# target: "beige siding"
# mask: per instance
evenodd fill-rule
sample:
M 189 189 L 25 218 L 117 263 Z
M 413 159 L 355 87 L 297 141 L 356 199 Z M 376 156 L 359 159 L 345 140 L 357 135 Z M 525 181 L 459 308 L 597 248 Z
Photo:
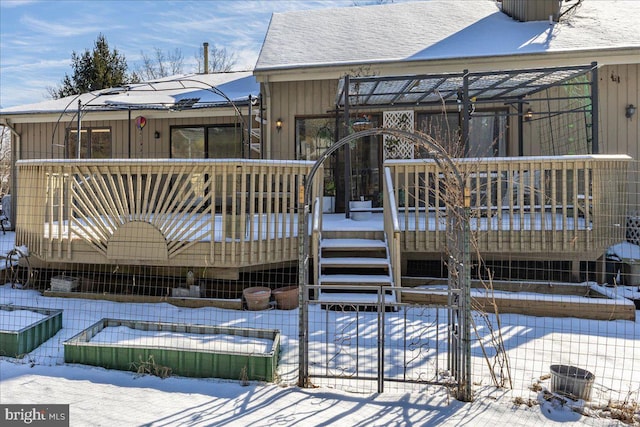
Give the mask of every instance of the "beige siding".
M 135 115 L 130 122 L 126 120 L 85 120 L 81 123 L 83 128 L 99 127 L 107 127 L 111 129 L 112 141 L 112 158 L 170 158 L 170 127 L 175 126 L 221 124 L 229 124 L 236 123 L 236 117 L 215 117 L 165 118 L 147 119 L 147 123 L 142 130 L 138 130 L 135 124 Z M 18 123 L 14 126 L 21 137 L 20 159 L 56 158 L 64 158 L 65 135 L 67 127 L 77 128 L 77 123 L 61 122 L 56 126 L 56 122 L 47 122 L 43 123 Z M 161 134 L 159 139 L 154 138 L 155 130 Z
M 628 190 L 630 211 L 640 211 L 640 116 L 638 112 L 630 119 L 625 117 L 625 110 L 627 105 L 632 104 L 638 107 L 640 103 L 640 65 L 636 64 L 629 65 L 606 66 L 599 69 L 599 79 L 600 149 L 602 154 L 627 154 L 636 160 L 629 169 Z
M 327 112 L 335 109 L 335 97 L 337 89 L 337 80 L 314 80 L 309 81 L 285 82 L 272 83 L 270 88 L 271 94 L 271 104 L 265 107 L 271 109 L 272 122 L 279 118 L 283 121 L 282 131 L 277 132 L 273 123 L 271 126 L 272 137 L 271 142 L 271 159 L 294 159 L 296 155 L 295 150 L 295 118 L 300 116 L 319 115 L 327 114 Z

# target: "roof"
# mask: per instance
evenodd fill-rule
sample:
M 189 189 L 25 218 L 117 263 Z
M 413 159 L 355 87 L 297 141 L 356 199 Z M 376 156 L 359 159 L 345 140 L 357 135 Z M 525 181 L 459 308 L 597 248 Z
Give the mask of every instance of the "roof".
M 278 13 L 273 14 L 255 70 L 260 71 L 314 66 L 409 61 L 470 57 L 494 56 L 633 47 L 640 47 L 640 26 L 636 24 L 640 15 L 640 0 L 585 0 L 562 17 L 559 23 L 551 24 L 547 21 L 518 22 L 500 11 L 499 4 L 492 0 L 431 0 L 427 1 L 360 7 L 352 7 Z M 563 3 L 570 6 L 576 4 L 575 0 Z
M 193 74 L 172 76 L 148 82 L 131 84 L 116 88 L 105 89 L 89 93 L 36 103 L 0 109 L 0 115 L 51 113 L 60 113 L 68 110 L 72 111 L 76 109 L 79 100 L 85 111 L 107 111 L 133 109 L 195 109 L 230 106 L 232 102 L 238 104 L 248 102 L 250 96 L 257 97 L 259 93 L 259 85 L 251 72 L 231 72 L 227 73 Z

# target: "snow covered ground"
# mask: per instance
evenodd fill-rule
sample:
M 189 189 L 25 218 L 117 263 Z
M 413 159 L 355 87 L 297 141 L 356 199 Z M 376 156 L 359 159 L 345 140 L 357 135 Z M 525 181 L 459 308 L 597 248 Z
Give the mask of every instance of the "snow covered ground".
M 256 426 L 375 425 L 394 426 L 409 425 L 482 426 L 487 425 L 534 426 L 623 425 L 602 409 L 612 406 L 610 402 L 627 402 L 628 412 L 640 414 L 633 405 L 640 397 L 640 323 L 627 321 L 596 321 L 580 319 L 501 315 L 499 327 L 490 315 L 488 324 L 479 316 L 474 317 L 477 332 L 473 334 L 472 361 L 474 401 L 470 403 L 457 402 L 442 386 L 423 386 L 409 390 L 388 383 L 383 394 L 376 393 L 374 388 L 358 387 L 340 388 L 338 382 L 318 381 L 321 387 L 303 388 L 296 387 L 298 335 L 298 310 L 271 310 L 254 312 L 205 308 L 191 309 L 165 304 L 118 303 L 96 300 L 45 297 L 32 290 L 13 289 L 7 284 L 0 287 L 0 304 L 63 309 L 63 327 L 55 336 L 21 359 L 0 357 L 0 404 L 70 404 L 70 426 L 200 426 L 219 425 Z M 244 387 L 239 381 L 173 377 L 165 378 L 64 363 L 63 342 L 104 317 L 226 326 L 280 329 L 282 336 L 282 353 L 279 367 L 280 381 L 275 384 L 252 382 Z M 595 374 L 591 403 L 577 402 L 584 414 L 572 410 L 557 399 L 545 399 L 544 390 L 550 388 L 549 365 L 558 363 L 576 365 Z M 492 352 L 490 328 L 500 331 L 507 354 L 513 383 L 513 390 L 494 388 L 483 351 Z M 375 334 L 376 313 L 362 315 L 360 328 Z M 321 325 L 326 315 L 316 306 L 310 314 Z M 391 312 L 388 318 L 394 332 L 403 324 Z M 327 319 L 338 322 L 340 313 L 331 313 Z M 0 251 L 4 250 L 11 242 L 0 240 Z M 311 345 L 312 357 L 323 348 Z

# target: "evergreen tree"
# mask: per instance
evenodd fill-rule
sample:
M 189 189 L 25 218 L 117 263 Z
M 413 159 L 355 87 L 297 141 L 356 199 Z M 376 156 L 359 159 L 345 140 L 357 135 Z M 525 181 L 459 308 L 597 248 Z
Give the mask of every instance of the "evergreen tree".
M 72 76 L 66 75 L 59 87 L 49 89 L 50 95 L 55 99 L 111 87 L 116 87 L 139 80 L 135 74 L 128 75 L 126 58 L 115 49 L 110 50 L 104 34 L 99 34 L 94 45 L 93 51 L 86 50 L 81 54 L 72 52 L 72 64 L 73 72 Z

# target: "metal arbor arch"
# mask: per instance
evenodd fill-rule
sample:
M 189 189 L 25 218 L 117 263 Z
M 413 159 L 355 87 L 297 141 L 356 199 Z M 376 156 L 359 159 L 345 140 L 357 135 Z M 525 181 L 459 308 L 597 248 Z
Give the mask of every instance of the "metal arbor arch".
M 247 133 L 247 140 L 251 140 L 251 112 L 252 98 L 249 94 L 249 117 L 247 121 L 236 102 L 216 86 L 197 78 L 189 77 L 184 77 L 171 80 L 155 81 L 128 84 L 121 87 L 100 89 L 94 92 L 77 94 L 70 97 L 71 99 L 60 113 L 52 131 L 51 140 L 51 147 L 55 146 L 55 136 L 65 114 L 74 111 L 64 132 L 70 127 L 72 123 L 77 122 L 78 129 L 80 129 L 83 115 L 90 112 L 109 111 L 123 111 L 144 110 L 144 107 L 155 109 L 165 109 L 170 110 L 175 107 L 150 103 L 133 105 L 133 109 L 129 106 L 125 107 L 121 105 L 106 106 L 101 109 L 90 103 L 104 95 L 126 93 L 134 90 L 147 92 L 158 93 L 175 90 L 175 88 L 156 88 L 160 83 L 178 82 L 182 89 L 190 89 L 210 92 L 223 98 L 233 110 L 236 118 L 236 123 L 241 123 L 244 128 L 245 124 L 248 129 L 243 129 L 241 142 L 243 149 L 246 143 L 245 132 Z M 93 95 L 88 101 L 83 104 L 80 101 L 82 95 Z M 75 103 L 79 108 L 70 110 Z M 147 86 L 149 89 L 140 89 L 141 86 Z M 54 157 L 53 148 L 50 157 Z
M 299 386 L 304 387 L 308 382 L 308 344 L 309 256 L 308 250 L 309 246 L 308 218 L 312 201 L 312 187 L 316 173 L 329 156 L 348 144 L 363 137 L 372 136 L 388 135 L 408 140 L 426 149 L 428 156 L 440 166 L 451 171 L 463 198 L 461 206 L 454 207 L 459 213 L 452 216 L 457 223 L 453 223 L 447 234 L 457 229 L 462 232 L 462 238 L 458 239 L 454 254 L 450 254 L 450 260 L 454 263 L 449 269 L 449 367 L 458 384 L 458 400 L 471 401 L 470 328 L 471 317 L 470 290 L 470 239 L 469 222 L 470 214 L 468 190 L 465 186 L 465 180 L 456 166 L 443 148 L 432 141 L 431 136 L 421 133 L 388 128 L 372 128 L 347 135 L 328 148 L 318 159 L 305 179 L 304 186 L 303 206 L 299 208 L 298 236 L 299 242 L 299 259 L 298 270 L 300 290 L 299 295 Z

